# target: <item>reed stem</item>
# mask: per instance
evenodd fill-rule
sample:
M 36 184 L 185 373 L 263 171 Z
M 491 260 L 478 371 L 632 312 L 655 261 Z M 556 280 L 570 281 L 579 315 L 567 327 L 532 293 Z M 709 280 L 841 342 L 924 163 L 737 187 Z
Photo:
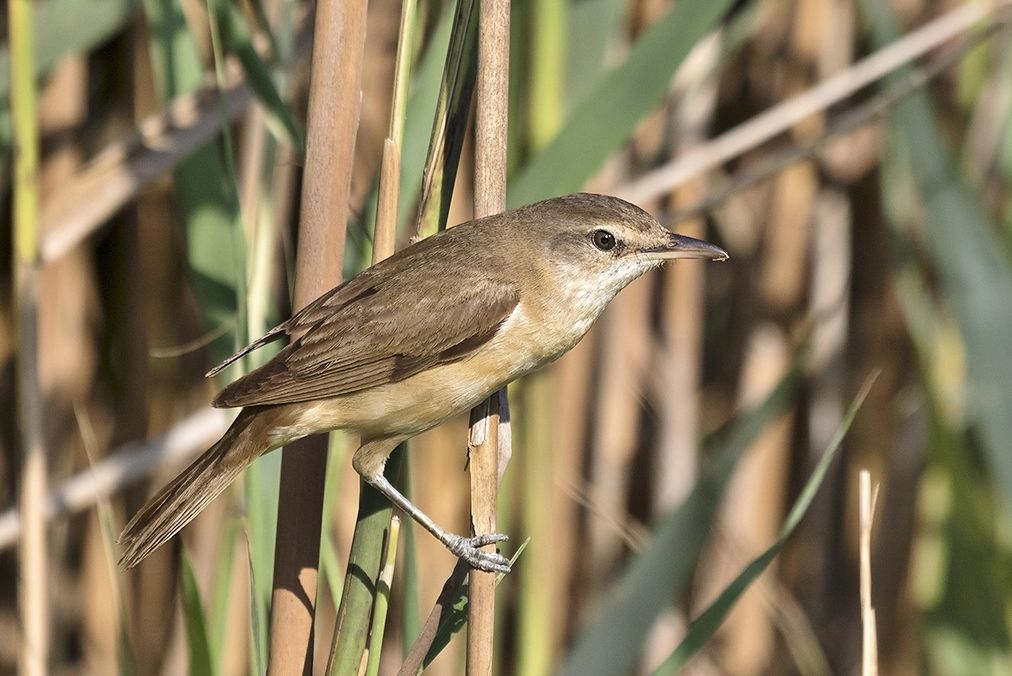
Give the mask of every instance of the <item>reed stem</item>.
M 510 0 L 483 0 L 479 7 L 477 98 L 475 135 L 474 211 L 477 218 L 502 212 L 506 205 L 506 191 Z M 474 534 L 494 533 L 496 529 L 496 510 L 499 474 L 507 453 L 501 444 L 509 435 L 500 435 L 499 424 L 509 420 L 507 399 L 504 389 L 472 411 L 468 446 L 471 483 L 471 523 Z M 467 674 L 491 675 L 493 666 L 495 575 L 472 569 L 469 579 L 470 594 L 467 639 Z
M 340 282 L 356 134 L 358 128 L 366 16 L 366 0 L 321 0 L 316 7 L 314 48 L 310 82 L 306 157 L 301 196 L 302 203 L 293 308 L 295 312 Z M 326 436 L 318 436 L 299 441 L 283 451 L 271 615 L 271 647 L 268 674 L 311 673 L 313 666 L 313 637 L 326 461 Z
M 38 375 L 38 285 L 39 135 L 34 72 L 32 6 L 31 0 L 9 0 L 8 17 L 11 70 L 11 103 L 15 167 L 14 186 L 13 243 L 14 297 L 17 347 L 16 360 L 16 398 L 22 460 L 19 500 L 23 532 L 19 552 L 19 609 L 21 625 L 20 672 L 28 676 L 46 674 L 49 648 L 48 573 L 45 519 L 47 466 L 42 431 L 41 398 Z

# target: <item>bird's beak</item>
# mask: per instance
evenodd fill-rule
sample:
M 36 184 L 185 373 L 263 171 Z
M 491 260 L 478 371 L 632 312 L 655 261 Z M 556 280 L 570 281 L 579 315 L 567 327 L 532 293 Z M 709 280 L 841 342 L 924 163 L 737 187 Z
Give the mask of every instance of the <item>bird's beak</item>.
M 723 261 L 729 259 L 728 253 L 720 247 L 698 239 L 671 233 L 667 243 L 646 249 L 642 252 L 650 257 L 660 259 L 677 259 L 681 258 L 704 259 L 716 261 Z

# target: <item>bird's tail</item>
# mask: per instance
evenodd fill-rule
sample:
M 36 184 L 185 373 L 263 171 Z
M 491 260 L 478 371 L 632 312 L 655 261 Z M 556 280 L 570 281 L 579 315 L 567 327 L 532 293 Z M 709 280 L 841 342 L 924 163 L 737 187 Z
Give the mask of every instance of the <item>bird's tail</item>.
M 126 526 L 119 538 L 122 549 L 119 565 L 125 569 L 132 568 L 176 534 L 192 520 L 242 472 L 245 467 L 267 450 L 264 436 L 259 429 L 262 425 L 254 424 L 256 413 L 247 409 L 242 411 L 219 441 L 196 460 L 143 506 Z

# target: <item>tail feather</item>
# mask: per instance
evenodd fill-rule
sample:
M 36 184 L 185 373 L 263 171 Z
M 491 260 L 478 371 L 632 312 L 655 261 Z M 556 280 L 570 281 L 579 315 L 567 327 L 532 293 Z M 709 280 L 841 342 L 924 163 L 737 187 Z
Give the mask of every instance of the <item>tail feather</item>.
M 176 534 L 192 520 L 240 474 L 249 464 L 266 450 L 263 435 L 256 434 L 254 429 L 255 412 L 243 410 L 220 440 L 196 460 L 143 506 L 127 525 L 119 538 L 122 549 L 119 565 L 125 569 L 132 568 Z

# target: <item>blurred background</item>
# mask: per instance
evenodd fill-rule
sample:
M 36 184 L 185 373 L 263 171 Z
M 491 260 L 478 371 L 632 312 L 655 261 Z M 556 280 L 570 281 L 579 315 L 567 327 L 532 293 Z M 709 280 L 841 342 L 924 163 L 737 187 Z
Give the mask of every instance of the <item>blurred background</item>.
M 859 674 L 864 631 L 860 600 L 858 472 L 866 468 L 879 489 L 869 551 L 879 670 L 891 674 L 1012 673 L 1012 60 L 1007 3 L 946 0 L 513 0 L 510 65 L 509 204 L 514 206 L 581 189 L 624 196 L 683 234 L 706 238 L 730 251 L 729 263 L 680 262 L 631 284 L 577 348 L 546 370 L 511 386 L 513 457 L 500 494 L 499 528 L 527 547 L 498 589 L 497 660 L 499 674 L 672 673 L 689 626 L 755 558 L 760 564 L 719 628 L 692 627 L 701 645 L 683 671 L 695 674 Z M 48 490 L 64 489 L 52 502 L 40 574 L 47 590 L 51 673 L 259 673 L 265 663 L 279 453 L 264 458 L 182 534 L 133 572 L 117 571 L 115 536 L 144 499 L 220 435 L 229 417 L 206 409 L 221 381 L 204 380 L 205 370 L 289 315 L 299 208 L 312 4 L 294 0 L 37 0 L 32 64 L 0 45 L 1 202 L 0 269 L 0 674 L 15 673 L 24 612 L 19 615 L 18 504 L 26 441 L 15 402 L 38 413 Z M 466 29 L 467 1 L 419 0 L 408 52 L 411 68 L 401 166 L 398 243 L 404 247 L 415 233 L 425 156 L 433 134 L 461 150 L 448 223 L 471 218 L 473 151 L 469 126 L 432 131 L 443 73 L 464 78 L 450 109 L 467 120 L 474 57 L 446 58 L 451 35 Z M 402 3 L 393 0 L 369 1 L 361 104 L 343 268 L 346 278 L 369 264 L 379 162 L 387 132 Z M 37 285 L 33 298 L 18 298 L 12 215 L 16 132 L 8 103 L 19 67 L 36 83 L 40 147 Z M 437 541 L 420 534 L 402 538 L 379 672 L 395 674 L 454 562 Z M 443 525 L 467 530 L 466 415 L 411 441 L 409 486 L 414 500 Z M 316 636 L 320 652 L 330 643 L 358 501 L 352 440 L 335 433 L 331 443 Z M 455 637 L 426 673 L 463 673 L 463 641 Z M 15 327 L 27 304 L 37 315 L 37 344 L 19 343 Z M 37 392 L 14 367 L 37 350 Z M 777 541 L 794 507 L 807 512 L 788 538 Z M 847 410 L 867 383 L 871 387 L 852 421 Z M 835 461 L 816 470 L 844 433 Z

